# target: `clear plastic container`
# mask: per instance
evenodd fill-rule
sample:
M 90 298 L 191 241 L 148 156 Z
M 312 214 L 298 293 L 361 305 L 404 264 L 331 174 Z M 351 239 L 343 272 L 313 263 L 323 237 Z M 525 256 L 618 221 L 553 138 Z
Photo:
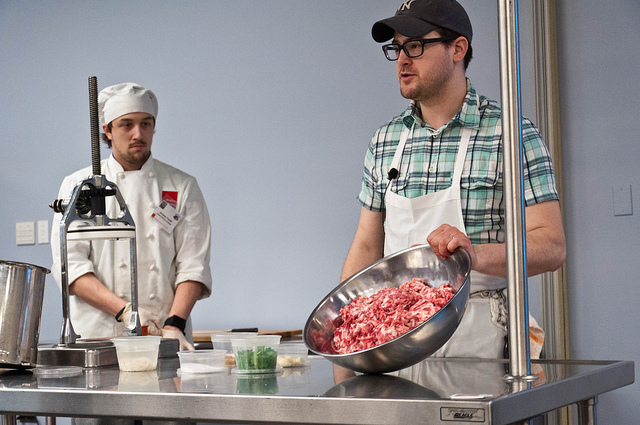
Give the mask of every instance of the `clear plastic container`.
M 211 338 L 214 349 L 226 350 L 228 354 L 225 359 L 225 365 L 230 366 L 235 366 L 235 358 L 233 354 L 233 350 L 231 340 L 234 338 L 243 338 L 255 336 L 258 336 L 258 332 L 229 332 L 225 333 L 212 333 Z
M 260 335 L 252 337 L 238 338 L 232 339 L 232 345 L 236 363 L 236 369 L 233 370 L 237 373 L 264 373 L 275 372 L 277 365 L 277 360 L 281 337 L 278 335 Z
M 229 332 L 225 333 L 212 333 L 211 338 L 213 345 L 213 349 L 220 349 L 225 350 L 230 353 L 234 353 L 233 352 L 231 341 L 232 338 L 245 338 L 249 336 L 257 336 L 259 332 Z
M 213 349 L 210 350 L 181 351 L 177 353 L 180 361 L 180 372 L 183 374 L 200 374 L 218 372 L 227 370 L 225 363 L 226 350 Z
M 279 347 L 277 363 L 279 367 L 293 367 L 308 366 L 308 347 L 302 342 L 289 342 L 287 343 L 281 343 Z
M 158 355 L 161 336 L 131 336 L 127 337 L 112 338 L 112 340 L 115 346 L 120 370 L 130 372 L 155 370 L 157 366 Z

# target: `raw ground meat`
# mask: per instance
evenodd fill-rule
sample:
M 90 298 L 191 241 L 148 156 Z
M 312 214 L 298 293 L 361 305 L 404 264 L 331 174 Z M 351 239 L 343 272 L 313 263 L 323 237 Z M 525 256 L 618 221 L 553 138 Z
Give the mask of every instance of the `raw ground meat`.
M 391 340 L 405 333 L 419 325 L 433 315 L 453 297 L 456 291 L 449 283 L 445 283 L 436 288 L 431 288 L 419 279 L 415 278 L 403 284 L 398 288 L 389 287 L 383 288 L 371 296 L 360 296 L 356 298 L 348 305 L 342 308 L 340 314 L 343 323 L 335 330 L 333 340 L 333 349 L 337 353 L 344 354 L 364 350 L 381 344 Z

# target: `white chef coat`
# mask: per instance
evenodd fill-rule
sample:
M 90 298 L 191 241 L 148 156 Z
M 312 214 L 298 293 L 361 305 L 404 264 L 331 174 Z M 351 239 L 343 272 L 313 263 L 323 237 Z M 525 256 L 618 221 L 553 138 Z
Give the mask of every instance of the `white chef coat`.
M 465 232 L 460 196 L 460 181 L 470 138 L 474 130 L 468 127 L 462 127 L 460 144 L 455 163 L 451 186 L 447 189 L 414 198 L 405 198 L 391 191 L 389 185 L 385 193 L 386 216 L 385 221 L 385 256 L 416 244 L 423 244 L 430 233 L 441 225 L 446 223 Z M 497 323 L 496 319 L 498 306 L 494 298 L 481 298 L 471 297 L 460 325 L 449 341 L 433 355 L 440 357 L 474 357 L 497 358 L 503 356 L 506 329 Z M 499 289 L 507 286 L 506 279 L 483 274 L 473 271 L 470 276 L 471 292 Z M 390 167 L 400 170 L 399 164 L 405 144 L 416 123 L 410 129 L 404 128 Z
M 125 171 L 112 155 L 101 163 L 101 173 L 119 189 L 136 226 L 136 239 L 139 306 L 158 315 L 162 324 L 167 317 L 172 305 L 177 283 L 189 280 L 200 282 L 206 287 L 200 298 L 207 298 L 211 292 L 210 248 L 211 232 L 208 210 L 202 194 L 195 178 L 177 169 L 150 157 L 139 171 Z M 129 240 L 96 240 L 92 241 L 68 241 L 68 283 L 91 271 L 109 289 L 124 300 L 129 301 L 131 285 Z M 113 316 L 88 305 L 75 296 L 70 296 L 70 315 L 75 331 L 83 338 L 120 336 L 127 323 L 116 322 Z M 181 218 L 171 233 L 162 228 L 151 216 L 162 200 L 163 192 L 177 192 L 176 209 Z M 59 224 L 63 214 L 56 213 L 53 220 L 51 240 L 53 259 L 52 273 L 60 287 L 60 267 Z M 59 192 L 59 199 L 67 199 L 77 184 L 92 176 L 91 166 L 71 174 L 64 179 Z M 114 195 L 106 198 L 107 217 L 116 217 L 120 210 Z M 188 319 L 187 334 L 191 341 L 191 323 Z

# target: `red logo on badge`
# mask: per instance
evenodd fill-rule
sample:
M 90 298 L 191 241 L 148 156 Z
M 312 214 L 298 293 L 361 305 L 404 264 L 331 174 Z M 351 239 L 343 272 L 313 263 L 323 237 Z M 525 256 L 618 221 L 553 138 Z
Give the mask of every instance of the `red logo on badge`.
M 175 208 L 177 207 L 178 193 L 177 191 L 163 191 L 162 194 L 162 200 L 166 202 L 167 202 L 167 204 L 171 205 Z

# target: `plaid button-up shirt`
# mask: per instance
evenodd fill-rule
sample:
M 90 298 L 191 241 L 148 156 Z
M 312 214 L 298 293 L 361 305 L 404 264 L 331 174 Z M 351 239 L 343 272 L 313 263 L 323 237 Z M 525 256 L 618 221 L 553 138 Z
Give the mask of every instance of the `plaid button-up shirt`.
M 404 112 L 376 131 L 369 146 L 365 159 L 363 180 L 359 200 L 365 208 L 377 212 L 385 210 L 384 193 L 389 181 L 387 175 L 403 129 L 407 128 L 410 132 L 398 168 L 398 178 L 392 181 L 390 189 L 402 197 L 413 198 L 450 188 L 452 179 L 454 163 L 459 145 L 461 126 L 467 126 L 475 130 L 469 143 L 461 179 L 461 203 L 466 232 L 473 244 L 504 242 L 503 157 L 501 110 L 496 102 L 477 94 L 471 82 L 467 79 L 467 93 L 463 106 L 452 120 L 439 129 L 434 129 L 422 121 L 413 103 Z M 538 131 L 530 120 L 522 118 L 523 142 L 523 201 L 526 206 L 558 198 L 551 160 L 547 149 Z

